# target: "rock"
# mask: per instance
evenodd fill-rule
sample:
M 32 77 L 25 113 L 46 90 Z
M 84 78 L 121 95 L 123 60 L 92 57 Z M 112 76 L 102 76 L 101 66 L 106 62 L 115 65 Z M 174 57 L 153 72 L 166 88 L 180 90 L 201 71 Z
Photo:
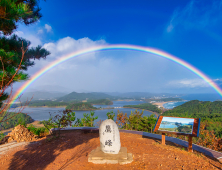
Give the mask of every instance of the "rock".
M 117 154 L 119 153 L 121 146 L 120 140 L 120 136 L 119 132 L 118 127 L 115 122 L 111 119 L 106 119 L 108 120 L 103 121 L 100 126 L 99 130 L 100 140 L 100 145 L 101 151 L 105 152 L 103 153 Z

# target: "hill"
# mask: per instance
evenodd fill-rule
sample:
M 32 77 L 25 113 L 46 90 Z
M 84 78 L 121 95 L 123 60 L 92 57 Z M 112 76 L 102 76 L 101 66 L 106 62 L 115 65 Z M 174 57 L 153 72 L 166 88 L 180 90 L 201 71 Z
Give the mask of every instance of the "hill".
M 8 114 L 6 118 L 3 120 L 7 119 L 7 117 L 12 117 L 11 119 L 10 119 L 6 121 L 1 123 L 0 126 L 0 130 L 8 129 L 14 127 L 20 122 L 31 123 L 35 121 L 28 115 L 23 113 L 20 113 L 15 116 L 13 117 L 12 116 L 16 113 L 10 112 L 10 114 Z
M 89 93 L 81 93 L 73 92 L 69 94 L 59 98 L 56 100 L 59 101 L 67 102 L 74 101 L 80 101 L 88 99 L 89 100 L 107 99 L 113 99 L 114 97 L 104 93 L 99 93 L 95 92 Z
M 100 99 L 98 100 L 88 100 L 87 103 L 89 103 L 93 105 L 113 105 L 113 102 L 111 100 L 105 99 Z
M 134 105 L 125 105 L 122 107 L 130 108 L 134 108 L 143 109 L 155 112 L 160 113 L 161 113 L 161 109 L 157 108 L 157 106 L 155 105 L 150 104 L 152 103 L 142 103 L 144 104 Z
M 76 103 L 70 104 L 66 107 L 66 109 L 75 110 L 96 110 L 97 108 L 92 106 L 90 103 L 84 102 L 86 103 L 81 102 L 80 103 Z
M 187 117 L 200 118 L 203 120 L 209 120 L 222 121 L 222 101 L 213 101 L 215 102 L 206 101 L 192 100 L 174 108 L 163 113 L 164 116 L 168 116 L 183 117 Z
M 41 107 L 45 106 L 52 107 L 57 107 L 66 106 L 70 103 L 65 102 L 61 102 L 48 100 L 36 100 L 34 101 L 30 101 L 28 106 L 31 107 Z

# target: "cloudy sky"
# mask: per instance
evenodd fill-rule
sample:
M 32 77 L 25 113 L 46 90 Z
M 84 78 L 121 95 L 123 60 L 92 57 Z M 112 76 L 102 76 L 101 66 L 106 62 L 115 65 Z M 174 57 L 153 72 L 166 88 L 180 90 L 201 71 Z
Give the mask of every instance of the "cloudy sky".
M 69 54 L 75 51 L 100 45 L 111 44 L 128 44 L 156 48 L 162 50 L 186 61 L 197 68 L 222 87 L 222 0 L 193 0 L 189 1 L 167 0 L 159 0 L 155 1 L 147 0 L 139 0 L 135 1 L 127 0 L 118 1 L 108 0 L 96 0 L 92 1 L 88 0 L 77 1 L 67 0 L 63 2 L 56 0 L 52 1 L 49 0 L 40 2 L 41 11 L 43 16 L 40 21 L 32 25 L 26 26 L 21 23 L 15 33 L 31 41 L 31 46 L 41 45 L 50 51 L 51 55 L 45 60 L 35 61 L 36 65 L 28 69 L 30 77 L 49 64 L 65 55 Z M 36 90 L 40 89 L 49 90 L 64 89 L 61 91 L 94 92 L 159 92 L 182 93 L 216 93 L 204 80 L 182 66 L 156 55 L 145 53 L 126 50 L 113 50 L 93 53 L 70 60 L 55 67 L 41 77 L 30 86 L 28 90 Z M 18 89 L 24 82 L 14 84 L 14 88 Z

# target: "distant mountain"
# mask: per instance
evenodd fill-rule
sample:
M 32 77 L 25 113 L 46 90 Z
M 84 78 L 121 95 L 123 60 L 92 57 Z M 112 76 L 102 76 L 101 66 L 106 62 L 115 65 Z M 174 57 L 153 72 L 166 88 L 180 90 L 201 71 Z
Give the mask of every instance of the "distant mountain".
M 114 92 L 104 92 L 109 95 L 118 97 L 123 98 L 140 98 L 144 97 L 146 98 L 161 97 L 179 97 L 175 94 L 165 93 L 158 93 L 142 92 L 128 92 L 124 93 Z
M 109 94 L 95 92 L 89 93 L 81 93 L 73 92 L 57 99 L 57 101 L 69 102 L 70 101 L 79 101 L 89 99 L 87 100 L 103 99 L 114 99 L 115 97 L 108 95 Z
M 43 85 L 36 87 L 32 88 L 32 87 L 26 91 L 29 92 L 38 91 L 45 92 L 59 92 L 67 94 L 73 91 L 72 89 L 62 86 L 56 85 Z
M 68 93 L 56 92 L 46 92 L 38 91 L 35 91 L 31 92 L 27 92 L 22 95 L 20 100 L 23 102 L 31 99 L 33 97 L 32 101 L 35 100 L 52 100 L 63 96 L 67 94 Z

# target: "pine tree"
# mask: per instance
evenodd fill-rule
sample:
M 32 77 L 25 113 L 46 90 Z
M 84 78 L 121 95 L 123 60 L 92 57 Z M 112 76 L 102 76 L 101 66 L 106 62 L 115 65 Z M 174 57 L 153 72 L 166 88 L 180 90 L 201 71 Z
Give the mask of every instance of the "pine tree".
M 16 23 L 21 22 L 27 25 L 31 24 L 39 20 L 42 16 L 40 13 L 40 9 L 38 5 L 39 0 L 0 0 L 0 85 L 1 89 L 0 90 L 0 104 L 1 108 L 0 113 L 0 122 L 8 119 L 7 114 L 8 113 L 4 111 L 9 107 L 2 106 L 2 101 L 10 98 L 10 94 L 8 94 L 4 91 L 15 82 L 23 80 L 27 80 L 29 76 L 25 73 L 23 71 L 28 69 L 28 67 L 32 66 L 36 63 L 30 59 L 38 59 L 45 58 L 51 53 L 40 46 L 36 47 L 29 48 L 30 42 L 16 35 L 13 35 L 13 32 L 17 27 Z

